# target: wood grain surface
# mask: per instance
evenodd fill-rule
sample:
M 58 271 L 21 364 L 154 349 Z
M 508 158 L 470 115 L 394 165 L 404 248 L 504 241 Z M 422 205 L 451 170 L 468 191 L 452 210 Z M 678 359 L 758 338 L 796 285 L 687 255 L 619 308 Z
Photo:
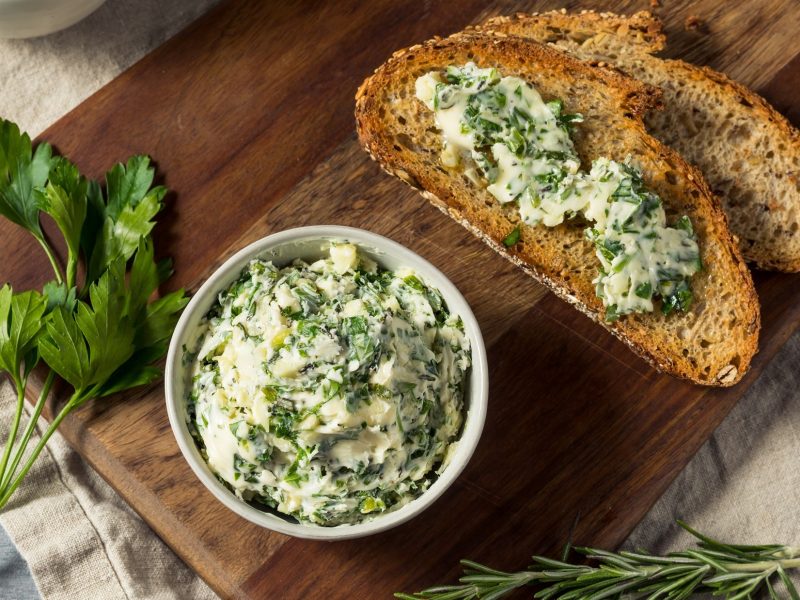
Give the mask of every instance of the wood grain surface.
M 657 374 L 595 324 L 555 298 L 400 183 L 382 174 L 356 143 L 352 111 L 356 85 L 397 48 L 454 31 L 492 15 L 561 7 L 631 11 L 652 8 L 649 1 L 566 2 L 345 0 L 334 2 L 225 2 L 79 106 L 43 134 L 91 176 L 99 177 L 111 164 L 139 151 L 154 156 L 162 181 L 174 191 L 156 233 L 158 250 L 175 258 L 176 274 L 169 286 L 195 288 L 233 251 L 271 232 L 300 225 L 329 223 L 359 226 L 389 236 L 426 257 L 455 282 L 472 306 L 486 338 L 491 370 L 490 408 L 485 432 L 473 460 L 455 485 L 422 516 L 392 531 L 365 539 L 330 544 L 297 540 L 258 528 L 229 512 L 206 491 L 183 460 L 169 428 L 161 385 L 84 407 L 64 421 L 61 432 L 179 555 L 225 598 L 381 598 L 455 578 L 458 558 L 469 557 L 509 569 L 522 568 L 532 553 L 550 553 L 561 547 L 577 514 L 576 543 L 614 547 L 624 539 L 800 323 L 800 276 L 755 274 L 764 314 L 761 349 L 746 380 L 730 390 L 706 390 Z M 662 0 L 654 11 L 667 21 L 668 55 L 715 67 L 761 92 L 797 124 L 800 114 L 796 94 L 800 81 L 800 4 L 796 0 L 724 1 Z M 2 222 L 0 278 L 20 287 L 40 285 L 49 273 L 46 260 L 22 232 Z M 687 31 L 683 25 L 690 14 L 706 22 L 706 32 Z

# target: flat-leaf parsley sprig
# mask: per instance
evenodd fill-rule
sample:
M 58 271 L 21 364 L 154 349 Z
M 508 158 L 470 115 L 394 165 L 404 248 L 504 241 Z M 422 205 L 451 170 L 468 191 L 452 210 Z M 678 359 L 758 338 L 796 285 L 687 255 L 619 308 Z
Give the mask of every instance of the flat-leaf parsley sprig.
M 153 185 L 154 171 L 147 156 L 133 156 L 125 165 L 117 164 L 106 174 L 104 190 L 99 183 L 87 180 L 67 158 L 53 155 L 50 145 L 41 142 L 34 151 L 30 138 L 13 123 L 0 119 L 0 215 L 28 231 L 39 243 L 51 263 L 55 277 L 41 289 L 15 292 L 8 283 L 0 287 L 0 370 L 8 375 L 16 390 L 17 404 L 0 461 L 0 510 L 7 503 L 64 417 L 82 403 L 152 382 L 162 374 L 154 363 L 164 355 L 180 313 L 188 300 L 182 289 L 153 300 L 154 291 L 172 274 L 171 261 L 156 262 L 151 235 L 157 213 L 162 209 L 166 188 Z M 58 375 L 74 390 L 22 465 L 28 444 Z M 42 361 L 47 368 L 44 383 L 24 432 L 20 434 L 25 394 L 31 372 Z M 42 213 L 51 217 L 63 238 L 67 256 L 63 267 L 41 225 Z M 85 265 L 83 281 L 78 280 L 80 262 Z
M 774 600 L 785 598 L 800 600 L 800 595 L 786 571 L 800 568 L 800 548 L 781 545 L 738 545 L 719 542 L 704 535 L 679 521 L 679 525 L 699 540 L 696 548 L 657 557 L 644 551 L 611 552 L 590 548 L 573 548 L 592 564 L 567 562 L 534 555 L 534 564 L 527 570 L 509 573 L 493 569 L 470 560 L 461 560 L 465 572 L 458 584 L 432 587 L 416 594 L 396 593 L 396 597 L 405 600 L 496 600 L 521 587 L 534 585 L 537 590 L 532 597 L 548 600 L 593 600 L 629 598 L 655 600 L 675 600 L 687 598 L 695 594 L 707 594 L 732 600 L 749 599 L 764 591 Z

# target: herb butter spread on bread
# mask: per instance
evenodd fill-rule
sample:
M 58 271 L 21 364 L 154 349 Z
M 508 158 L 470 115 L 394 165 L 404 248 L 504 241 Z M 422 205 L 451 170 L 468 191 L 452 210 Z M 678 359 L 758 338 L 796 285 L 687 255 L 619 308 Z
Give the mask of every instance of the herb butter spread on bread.
M 760 320 L 758 304 L 750 275 L 728 230 L 724 216 L 697 170 L 688 165 L 679 155 L 647 134 L 642 121 L 645 111 L 659 102 L 658 90 L 612 72 L 593 67 L 546 46 L 519 38 L 462 33 L 399 51 L 362 84 L 356 96 L 356 120 L 360 141 L 382 168 L 421 191 L 425 198 L 484 240 L 490 246 L 613 333 L 652 365 L 673 375 L 706 385 L 731 385 L 743 377 L 756 350 Z M 558 116 L 581 114 L 584 122 L 574 123 L 570 137 L 580 172 L 591 173 L 593 162 L 606 159 L 630 170 L 631 185 L 660 198 L 668 224 L 685 224 L 688 237 L 696 240 L 703 269 L 691 276 L 692 303 L 685 310 L 633 312 L 613 322 L 605 321 L 606 309 L 595 291 L 598 268 L 597 246 L 584 234 L 592 215 L 579 214 L 553 226 L 526 223 L 516 202 L 500 202 L 489 190 L 479 166 L 469 151 L 442 156 L 443 138 L 433 110 L 417 97 L 417 79 L 433 72 L 446 75 L 448 66 L 472 63 L 524 81 L 541 96 L 545 104 L 561 99 Z M 629 155 L 638 172 L 625 162 Z
M 713 191 L 719 196 L 744 258 L 758 268 L 792 272 L 800 271 L 800 132 L 756 93 L 719 72 L 679 60 L 663 59 L 653 55 L 666 47 L 661 21 L 644 11 L 628 16 L 609 13 L 552 11 L 544 13 L 493 18 L 478 29 L 484 31 L 524 37 L 537 42 L 553 44 L 560 50 L 596 65 L 614 67 L 626 75 L 661 89 L 662 109 L 649 111 L 645 117 L 647 129 L 653 136 L 678 151 L 686 160 L 700 168 Z
M 450 66 L 443 72 L 432 71 L 416 79 L 416 96 L 433 111 L 444 140 L 442 164 L 456 168 L 465 160 L 477 165 L 466 169 L 501 203 L 515 203 L 525 224 L 553 227 L 580 215 L 590 222 L 585 235 L 594 243 L 601 268 L 595 280 L 596 292 L 606 309 L 605 317 L 609 322 L 627 313 L 653 311 L 653 295 L 662 297 L 662 311 L 687 310 L 691 304 L 690 277 L 701 268 L 698 248 L 688 216 L 681 217 L 676 228 L 667 227 L 661 200 L 646 189 L 636 167 L 604 158 L 594 159 L 590 172 L 580 171 L 580 161 L 570 137 L 571 123 L 583 121 L 581 115 L 564 114 L 559 99 L 546 103 L 532 86 L 518 77 L 502 77 L 497 68 L 481 69 L 472 62 L 462 67 Z

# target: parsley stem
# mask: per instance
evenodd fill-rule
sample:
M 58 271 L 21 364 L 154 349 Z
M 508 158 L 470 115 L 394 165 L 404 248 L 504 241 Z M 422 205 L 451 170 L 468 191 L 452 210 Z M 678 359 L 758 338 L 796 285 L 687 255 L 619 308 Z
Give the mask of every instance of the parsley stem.
M 63 273 L 60 265 L 51 247 L 43 237 L 36 236 L 36 238 L 42 247 L 48 258 L 54 271 L 57 283 L 61 284 L 64 279 Z
M 68 258 L 66 274 L 66 285 L 68 290 L 75 286 L 77 276 L 78 262 L 78 257 L 74 255 L 71 251 Z
M 68 413 L 80 403 L 83 390 L 76 390 L 61 410 L 56 416 L 50 424 L 33 450 L 31 454 L 14 480 L 0 492 L 0 509 L 4 508 L 11 496 L 19 485 L 36 460 L 50 438 Z
M 19 425 L 24 405 L 25 391 L 25 384 L 18 377 L 14 377 L 14 383 L 17 390 L 17 402 L 15 414 L 6 443 L 2 458 L 0 461 L 0 482 L 6 478 L 6 469 L 13 445 L 16 440 Z
M 27 426 L 19 443 L 16 448 L 13 459 L 7 471 L 0 469 L 0 493 L 2 493 L 15 473 L 17 467 L 23 456 L 29 440 L 34 430 L 55 380 L 55 372 L 50 371 L 44 383 Z

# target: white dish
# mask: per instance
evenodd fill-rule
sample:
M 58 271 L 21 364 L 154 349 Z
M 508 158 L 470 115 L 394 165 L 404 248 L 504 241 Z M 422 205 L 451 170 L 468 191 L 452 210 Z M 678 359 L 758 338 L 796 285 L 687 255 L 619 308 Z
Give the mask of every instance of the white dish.
M 256 524 L 281 533 L 301 538 L 327 540 L 349 539 L 373 534 L 395 527 L 422 512 L 444 493 L 463 470 L 477 446 L 484 424 L 488 400 L 488 372 L 485 348 L 478 324 L 466 301 L 454 285 L 435 267 L 415 253 L 387 238 L 364 230 L 341 226 L 312 226 L 288 230 L 265 237 L 236 253 L 211 275 L 196 293 L 180 318 L 170 344 L 167 360 L 165 378 L 166 403 L 171 427 L 183 455 L 198 478 L 219 501 L 242 517 Z M 313 261 L 324 254 L 326 243 L 332 240 L 348 241 L 357 245 L 362 253 L 388 270 L 411 267 L 430 285 L 440 291 L 450 311 L 462 317 L 465 332 L 471 344 L 472 363 L 465 391 L 466 417 L 462 434 L 450 464 L 426 492 L 400 509 L 358 524 L 327 527 L 295 522 L 291 518 L 258 509 L 239 499 L 219 482 L 202 457 L 187 427 L 185 393 L 190 366 L 183 364 L 183 346 L 192 347 L 201 320 L 215 302 L 219 293 L 235 281 L 246 264 L 253 258 L 264 258 L 282 266 L 297 258 Z
M 103 4 L 105 0 L 0 0 L 0 38 L 26 38 L 46 35 L 66 28 L 85 18 Z

